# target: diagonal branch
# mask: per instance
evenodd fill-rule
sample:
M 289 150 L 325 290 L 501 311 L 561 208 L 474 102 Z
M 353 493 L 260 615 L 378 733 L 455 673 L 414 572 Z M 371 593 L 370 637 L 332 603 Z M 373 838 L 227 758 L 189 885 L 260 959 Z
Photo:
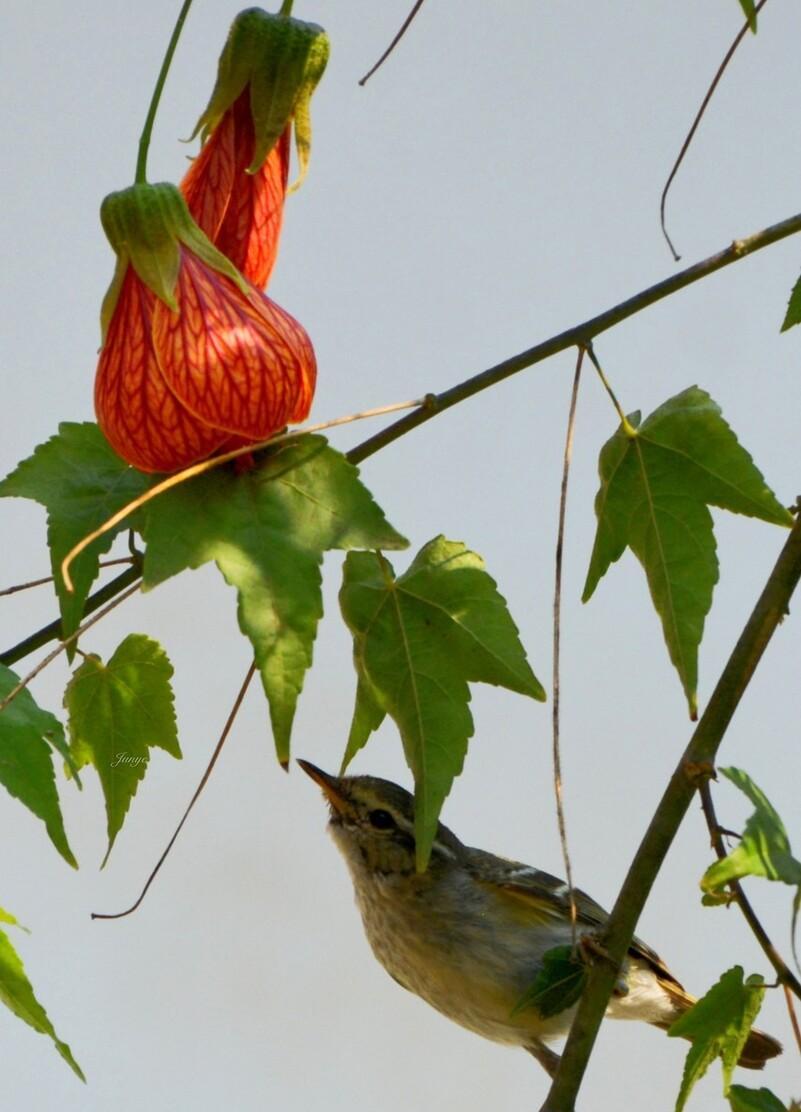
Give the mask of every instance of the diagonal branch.
M 610 958 L 592 966 L 556 1076 L 540 1112 L 571 1112 L 607 1005 L 641 913 L 655 879 L 699 785 L 712 774 L 715 756 L 735 711 L 776 628 L 788 612 L 789 601 L 801 577 L 801 519 L 797 518 L 762 592 L 730 656 L 706 708 L 670 780 L 632 862 L 605 929 L 597 940 Z

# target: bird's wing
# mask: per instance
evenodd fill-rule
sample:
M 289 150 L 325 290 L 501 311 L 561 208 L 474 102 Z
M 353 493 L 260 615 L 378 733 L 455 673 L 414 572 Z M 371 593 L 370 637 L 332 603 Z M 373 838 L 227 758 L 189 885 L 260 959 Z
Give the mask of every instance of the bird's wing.
M 570 890 L 566 882 L 546 872 L 515 862 L 506 861 L 489 854 L 473 851 L 483 857 L 476 879 L 492 887 L 508 900 L 516 902 L 529 920 L 543 924 L 570 923 Z M 579 930 L 596 929 L 605 925 L 609 917 L 605 909 L 580 889 L 573 889 Z M 629 949 L 630 954 L 647 962 L 659 977 L 681 987 L 678 981 L 655 951 L 635 935 Z

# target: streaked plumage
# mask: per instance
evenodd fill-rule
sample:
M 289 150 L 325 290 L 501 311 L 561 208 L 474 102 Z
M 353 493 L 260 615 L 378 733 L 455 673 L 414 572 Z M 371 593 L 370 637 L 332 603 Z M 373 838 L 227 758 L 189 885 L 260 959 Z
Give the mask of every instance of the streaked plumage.
M 302 767 L 323 789 L 331 806 L 330 832 L 348 865 L 367 937 L 376 957 L 395 980 L 457 1023 L 495 1041 L 524 1047 L 552 1074 L 559 1059 L 546 1043 L 567 1033 L 575 1008 L 544 1019 L 534 1007 L 516 1011 L 516 1006 L 539 972 L 546 951 L 571 942 L 569 891 L 564 882 L 543 871 L 466 846 L 449 830 L 439 823 L 428 869 L 420 875 L 415 870 L 413 797 L 392 782 L 365 776 L 336 778 L 301 760 Z M 607 1014 L 611 1018 L 638 1019 L 665 1029 L 695 1002 L 652 949 L 635 937 Z M 739 1064 L 756 1069 L 782 1050 L 774 1039 L 755 1030 L 751 1033 Z M 606 911 L 582 891 L 576 891 L 579 932 L 591 935 L 608 919 Z

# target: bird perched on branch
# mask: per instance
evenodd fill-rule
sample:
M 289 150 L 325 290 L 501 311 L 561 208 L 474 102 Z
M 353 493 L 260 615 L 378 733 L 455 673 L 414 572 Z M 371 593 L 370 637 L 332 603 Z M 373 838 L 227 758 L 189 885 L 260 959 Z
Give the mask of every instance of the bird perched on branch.
M 565 883 L 540 870 L 464 845 L 449 829 L 439 823 L 426 872 L 416 872 L 413 797 L 395 783 L 368 776 L 336 777 L 301 759 L 300 766 L 322 789 L 330 806 L 329 829 L 348 866 L 369 943 L 377 959 L 398 983 L 456 1022 L 493 1041 L 524 1047 L 553 1077 L 560 1058 L 546 1043 L 568 1033 L 576 1006 L 546 1016 L 535 1006 L 520 1006 L 543 968 L 545 953 L 572 941 L 569 889 Z M 637 1019 L 666 1030 L 696 1002 L 651 948 L 634 938 L 606 1014 L 612 1018 Z M 756 1070 L 782 1051 L 779 1042 L 754 1028 L 745 1044 L 738 1064 Z M 577 931 L 588 938 L 608 921 L 608 914 L 592 899 L 576 889 Z

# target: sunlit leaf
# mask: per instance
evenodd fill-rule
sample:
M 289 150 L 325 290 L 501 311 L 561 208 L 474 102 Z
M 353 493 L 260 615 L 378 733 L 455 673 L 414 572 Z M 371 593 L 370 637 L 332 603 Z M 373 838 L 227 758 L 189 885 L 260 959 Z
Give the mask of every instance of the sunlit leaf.
M 150 486 L 155 479 L 132 468 L 115 454 L 95 423 L 64 423 L 60 425 L 58 434 L 36 448 L 32 456 L 22 462 L 0 484 L 0 496 L 19 496 L 37 501 L 47 509 L 48 535 L 52 571 L 62 615 L 62 633 L 65 638 L 79 626 L 88 593 L 97 575 L 99 558 L 108 551 L 116 535 L 129 528 L 131 522 L 126 521 L 94 542 L 72 563 L 71 572 L 75 590 L 72 594 L 65 589 L 60 569 L 62 561 L 76 543 Z
M 298 699 L 312 655 L 318 621 L 322 615 L 321 566 L 324 551 L 335 549 L 373 548 L 396 549 L 408 544 L 391 526 L 358 476 L 358 470 L 321 437 L 307 436 L 285 443 L 245 475 L 219 469 L 184 484 L 148 504 L 144 526 L 147 548 L 144 570 L 144 588 L 153 587 L 180 571 L 214 560 L 228 583 L 237 589 L 239 626 L 251 642 L 269 704 L 276 749 L 282 764 L 289 759 L 291 729 Z
M 85 1078 L 68 1045 L 59 1039 L 45 1010 L 37 999 L 20 958 L 5 932 L 0 929 L 0 999 L 12 1012 L 35 1030 L 50 1037 L 59 1053 L 78 1077 L 84 1082 Z M 4 913 L 1 921 L 15 923 L 14 917 Z
M 609 568 L 629 546 L 644 568 L 655 608 L 660 618 L 669 654 L 682 682 L 692 717 L 696 714 L 697 654 L 719 569 L 709 505 L 781 525 L 792 526 L 793 516 L 781 505 L 707 393 L 692 386 L 658 408 L 640 425 L 637 413 L 602 447 L 599 463 L 601 484 L 595 503 L 598 526 L 583 596 L 586 603 Z
M 392 565 L 378 553 L 353 553 L 346 558 L 340 599 L 341 611 L 354 637 L 354 659 L 360 684 L 346 760 L 365 742 L 386 712 L 394 719 L 401 733 L 406 759 L 415 779 L 415 815 L 418 868 L 425 867 L 441 806 L 461 768 L 473 729 L 468 682 L 487 682 L 542 700 L 545 693 L 530 668 L 514 622 L 481 557 L 460 543 L 437 537 L 422 548 L 406 572 L 396 578 Z
M 759 975 L 751 975 L 744 981 L 742 967 L 735 966 L 724 974 L 716 984 L 669 1028 L 668 1033 L 671 1037 L 689 1038 L 693 1044 L 687 1054 L 681 1086 L 676 1105 L 676 1112 L 681 1112 L 696 1082 L 703 1076 L 714 1059 L 719 1056 L 722 1061 L 724 1095 L 728 1093 L 734 1068 L 742 1052 L 754 1021 L 760 1009 L 765 990 L 763 980 Z
M 130 634 L 120 645 L 106 664 L 96 655 L 88 656 L 72 677 L 65 694 L 73 756 L 80 767 L 90 764 L 97 770 L 104 795 L 107 815 L 108 847 L 103 864 L 107 859 L 139 784 L 147 771 L 151 747 L 159 747 L 177 758 L 181 757 L 177 736 L 171 682 L 173 669 L 162 646 L 142 634 Z

